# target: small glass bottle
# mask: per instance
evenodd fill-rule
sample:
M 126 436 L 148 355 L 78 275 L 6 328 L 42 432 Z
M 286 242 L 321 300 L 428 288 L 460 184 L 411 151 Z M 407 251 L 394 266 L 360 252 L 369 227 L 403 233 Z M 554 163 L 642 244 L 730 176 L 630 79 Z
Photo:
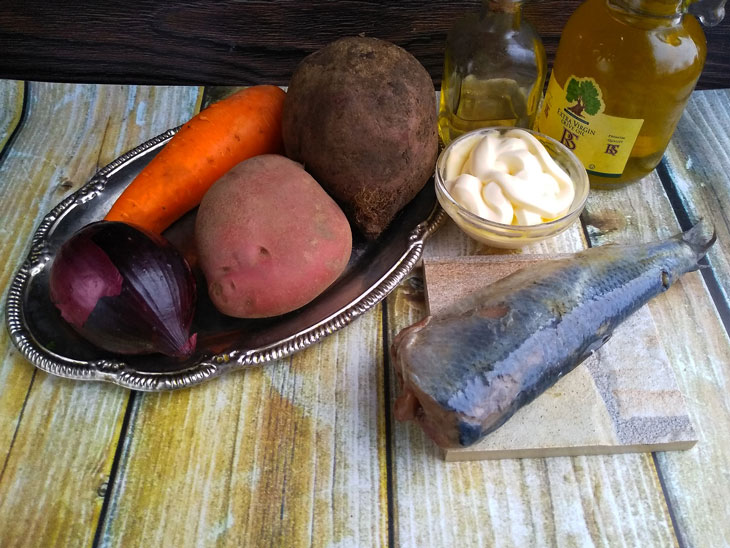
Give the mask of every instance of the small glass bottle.
M 705 37 L 696 19 L 686 13 L 689 0 L 587 0 L 571 16 L 563 31 L 543 105 L 536 121 L 535 129 L 560 141 L 577 155 L 588 171 L 592 188 L 615 188 L 637 180 L 652 171 L 660 161 L 703 68 L 706 52 Z M 705 11 L 701 19 L 707 23 L 717 23 L 722 17 L 725 0 L 704 0 L 694 7 Z
M 531 128 L 539 105 L 546 76 L 546 56 L 542 41 L 532 26 L 521 17 L 524 0 L 483 0 L 481 13 L 470 14 L 457 21 L 448 34 L 446 46 L 439 109 L 439 134 L 445 145 L 466 132 L 486 126 L 514 126 Z

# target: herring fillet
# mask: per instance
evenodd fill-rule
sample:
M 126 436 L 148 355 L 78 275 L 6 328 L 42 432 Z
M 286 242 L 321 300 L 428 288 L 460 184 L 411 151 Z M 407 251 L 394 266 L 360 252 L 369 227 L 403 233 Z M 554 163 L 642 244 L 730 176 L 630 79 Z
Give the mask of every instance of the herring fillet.
M 669 288 L 682 274 L 699 269 L 698 262 L 715 240 L 715 232 L 702 220 L 689 230 L 661 242 L 624 246 L 612 244 L 586 250 L 564 259 L 545 261 L 536 266 L 518 271 L 455 303 L 445 315 L 427 318 L 401 331 L 395 339 L 391 351 L 402 392 L 394 405 L 397 420 L 415 420 L 438 445 L 445 448 L 468 447 L 500 426 L 520 408 L 530 402 L 607 341 L 617 325 L 655 296 Z

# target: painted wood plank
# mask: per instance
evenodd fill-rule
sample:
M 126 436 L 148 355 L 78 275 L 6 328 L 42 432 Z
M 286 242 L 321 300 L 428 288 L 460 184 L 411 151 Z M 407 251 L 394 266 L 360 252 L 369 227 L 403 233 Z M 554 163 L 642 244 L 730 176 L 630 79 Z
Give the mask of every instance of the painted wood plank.
M 56 378 L 36 370 L 16 353 L 5 328 L 0 333 L 0 542 L 4 546 L 71 546 L 90 545 L 95 533 L 129 392 L 110 385 L 75 382 Z M 31 83 L 24 122 L 0 166 L 0 215 L 4 237 L 0 239 L 0 287 L 5 288 L 29 248 L 31 234 L 46 212 L 71 191 L 78 189 L 96 170 L 139 143 L 189 118 L 199 99 L 199 88 L 160 88 L 117 86 L 90 86 Z
M 0 80 L 0 153 L 5 147 L 7 142 L 18 125 L 20 121 L 22 112 L 24 93 L 24 83 L 20 81 L 4 80 Z
M 387 544 L 387 525 L 381 308 L 377 307 L 352 324 L 311 347 L 284 360 L 217 379 L 193 389 L 164 394 L 140 394 L 131 423 L 133 427 L 125 445 L 102 536 L 102 546 L 381 546 Z
M 394 481 L 395 534 L 397 546 L 586 546 L 590 545 L 669 546 L 677 544 L 670 516 L 650 454 L 639 454 L 445 463 L 437 447 L 413 423 L 393 424 L 392 456 Z M 388 331 L 390 340 L 403 328 L 425 316 L 422 280 L 415 273 L 388 298 Z M 427 245 L 428 256 L 503 253 L 464 240 L 464 236 L 447 224 Z M 581 229 L 577 225 L 554 240 L 522 250 L 531 253 L 561 253 L 577 251 L 585 246 Z M 393 381 L 390 396 L 393 402 L 398 389 Z
M 730 290 L 730 219 L 727 213 L 730 209 L 730 129 L 730 89 L 695 92 L 690 100 L 667 150 L 663 164 L 683 206 L 695 219 L 701 217 L 711 220 L 718 232 L 718 240 L 707 256 L 724 292 L 726 301 Z
M 681 388 L 687 400 L 701 439 L 693 450 L 683 453 L 657 455 L 672 506 L 688 546 L 730 546 L 730 520 L 726 505 L 717 503 L 730 493 L 730 354 L 727 337 L 699 273 L 681 283 L 681 290 L 654 305 L 658 315 L 662 318 L 670 357 L 677 365 L 676 371 Z M 730 284 L 730 228 L 727 215 L 730 206 L 730 90 L 694 93 L 665 157 L 667 172 L 683 206 L 692 218 L 703 217 L 712 220 L 718 233 L 718 241 L 707 256 L 726 301 Z M 650 218 L 631 223 L 623 232 L 624 237 L 648 237 L 653 234 L 676 230 L 675 219 L 664 203 L 641 204 L 639 196 L 643 190 L 640 186 L 631 192 L 634 206 L 655 210 Z M 617 200 L 610 206 L 619 211 L 626 211 L 626 204 Z
M 32 376 L 32 370 L 28 368 L 14 368 L 0 367 L 0 473 L 5 460 L 6 452 L 2 450 L 10 445 Z M 6 80 L 0 80 L 0 160 L 3 156 L 3 151 L 13 133 L 19 124 L 22 114 L 24 87 L 22 82 Z M 3 196 L 11 191 L 8 179 L 0 179 L 0 212 L 2 207 Z M 6 231 L 3 236 L 10 236 L 4 222 L 0 226 L 0 231 Z M 4 311 L 5 295 L 0 295 L 0 305 Z M 8 337 L 4 328 L 0 337 L 0 345 L 4 343 L 2 337 Z M 3 278 L 0 282 L 0 287 L 4 289 L 7 285 L 7 281 Z
M 443 258 L 476 255 L 505 255 L 525 253 L 531 254 L 568 253 L 585 247 L 585 241 L 580 224 L 576 223 L 554 239 L 528 245 L 518 250 L 499 249 L 490 247 L 465 236 L 458 226 L 448 217 L 436 234 L 428 241 L 423 254 L 424 258 Z

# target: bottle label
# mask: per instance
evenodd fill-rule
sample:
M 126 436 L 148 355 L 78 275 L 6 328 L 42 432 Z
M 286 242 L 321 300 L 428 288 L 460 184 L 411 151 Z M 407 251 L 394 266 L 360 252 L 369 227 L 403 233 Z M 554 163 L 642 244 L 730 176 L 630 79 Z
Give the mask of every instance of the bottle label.
M 569 76 L 565 90 L 560 86 L 552 73 L 541 109 L 534 124 L 536 130 L 557 140 L 575 153 L 590 174 L 606 177 L 620 177 L 625 167 L 644 120 L 617 117 L 604 114 L 605 105 L 600 87 L 593 78 L 581 78 Z

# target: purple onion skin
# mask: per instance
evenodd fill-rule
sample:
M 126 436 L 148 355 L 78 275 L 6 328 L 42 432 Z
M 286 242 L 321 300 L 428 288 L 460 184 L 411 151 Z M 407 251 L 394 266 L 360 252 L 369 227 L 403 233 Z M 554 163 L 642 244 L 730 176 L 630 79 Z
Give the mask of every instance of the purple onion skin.
M 121 354 L 144 354 L 159 353 L 178 358 L 187 358 L 195 349 L 196 335 L 189 334 L 195 308 L 196 290 L 195 281 L 189 265 L 178 251 L 163 237 L 122 222 L 100 221 L 83 227 L 61 246 L 50 270 L 50 293 L 52 301 L 66 321 L 85 339 L 104 350 Z

